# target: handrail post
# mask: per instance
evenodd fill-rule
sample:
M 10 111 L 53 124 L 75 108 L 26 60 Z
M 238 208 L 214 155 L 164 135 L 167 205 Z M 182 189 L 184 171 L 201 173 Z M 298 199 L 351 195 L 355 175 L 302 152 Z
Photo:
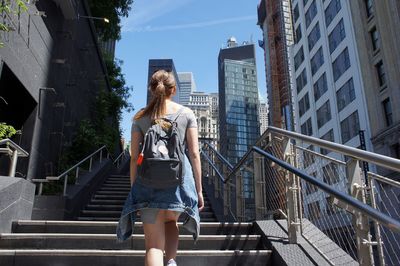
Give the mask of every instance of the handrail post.
M 67 173 L 64 177 L 64 185 L 63 192 L 63 196 L 67 196 L 67 191 L 66 193 L 67 189 L 68 179 L 68 175 Z
M 13 152 L 12 157 L 9 173 L 10 178 L 15 176 L 17 161 L 18 157 L 18 150 L 15 149 Z
M 298 220 L 298 215 L 297 192 L 299 188 L 298 183 L 296 179 L 295 174 L 285 169 L 285 186 L 287 211 L 288 237 L 289 243 L 293 244 L 297 243 L 297 239 L 298 227 L 300 224 Z M 289 138 L 283 138 L 283 143 L 282 149 L 283 147 L 284 160 L 290 164 L 294 165 L 294 158 L 291 144 Z
M 224 218 L 225 216 L 228 220 L 229 211 L 230 193 L 229 194 L 230 188 L 229 181 L 226 183 L 222 183 L 223 188 L 223 198 Z M 226 165 L 223 165 L 223 175 L 225 179 L 228 175 L 228 170 Z
M 254 182 L 253 186 L 254 184 L 255 210 L 255 216 L 256 220 L 260 220 L 264 217 L 265 213 L 265 201 L 264 199 L 265 195 L 264 191 L 265 191 L 265 179 L 264 157 L 259 154 L 253 151 Z
M 373 255 L 371 241 L 370 227 L 368 217 L 360 211 L 355 210 L 353 214 L 352 220 L 355 228 L 358 257 L 359 264 L 362 266 L 367 266 L 374 265 Z M 365 191 L 365 185 L 361 177 L 362 175 L 358 160 L 350 159 L 346 164 L 346 174 L 349 182 L 350 188 L 350 194 L 357 199 L 366 204 Z
M 378 254 L 380 262 L 380 265 L 385 265 L 384 253 L 383 248 L 383 243 L 381 235 L 380 225 L 377 221 L 373 221 L 374 225 L 375 233 L 375 238 L 377 242 L 377 246 Z M 374 180 L 372 179 L 370 175 L 368 175 L 368 185 L 370 189 L 371 206 L 375 209 L 377 209 L 376 199 L 375 195 L 376 189 Z
M 236 204 L 236 216 L 238 219 L 238 221 L 244 221 L 244 210 L 245 206 L 243 206 L 244 197 L 243 196 L 243 178 L 241 170 L 240 170 L 235 173 L 235 177 L 236 186 L 235 184 L 236 190 L 236 198 L 235 196 Z

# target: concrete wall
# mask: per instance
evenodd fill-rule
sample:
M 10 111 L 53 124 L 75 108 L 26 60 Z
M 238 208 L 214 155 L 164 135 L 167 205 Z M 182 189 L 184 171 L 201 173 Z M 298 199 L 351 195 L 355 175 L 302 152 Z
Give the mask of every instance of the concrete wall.
M 28 181 L 24 179 L 4 176 L 0 176 L 0 233 L 5 233 L 11 231 L 11 225 L 12 221 L 20 219 L 30 219 L 31 217 L 34 198 L 35 185 Z

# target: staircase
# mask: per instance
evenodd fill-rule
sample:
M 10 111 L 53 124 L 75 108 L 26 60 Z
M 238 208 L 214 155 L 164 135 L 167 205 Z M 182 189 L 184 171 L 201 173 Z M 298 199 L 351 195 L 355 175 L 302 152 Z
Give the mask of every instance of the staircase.
M 130 183 L 129 176 L 121 175 L 110 175 L 105 181 L 99 190 L 95 194 L 87 206 L 82 210 L 80 215 L 77 219 L 81 221 L 118 221 L 126 198 L 130 190 Z M 204 193 L 205 206 L 202 212 L 200 212 L 200 218 L 202 222 L 217 222 L 216 218 L 214 214 L 206 194 Z M 183 221 L 183 214 L 180 220 Z M 138 222 L 140 218 L 138 214 Z
M 25 265 L 33 266 L 62 265 L 144 265 L 145 245 L 142 224 L 136 221 L 134 233 L 131 238 L 122 243 L 117 243 L 115 233 L 118 219 L 125 199 L 130 189 L 128 176 L 114 176 L 109 177 L 93 197 L 77 219 L 77 221 L 42 221 L 22 220 L 13 222 L 12 233 L 6 233 L 0 234 L 0 265 L 20 266 Z M 195 244 L 192 237 L 188 235 L 179 222 L 180 238 L 177 260 L 178 265 L 268 265 L 271 257 L 271 251 L 266 249 L 260 235 L 256 234 L 252 223 L 220 223 L 216 221 L 207 197 L 205 197 L 205 207 L 201 215 L 201 234 Z

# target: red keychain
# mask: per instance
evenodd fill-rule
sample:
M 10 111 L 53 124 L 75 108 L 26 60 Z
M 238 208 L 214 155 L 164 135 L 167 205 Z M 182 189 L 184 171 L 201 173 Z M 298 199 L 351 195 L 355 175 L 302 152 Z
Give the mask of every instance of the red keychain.
M 143 161 L 144 155 L 143 153 L 140 153 L 137 160 L 137 165 L 140 166 L 141 165 Z

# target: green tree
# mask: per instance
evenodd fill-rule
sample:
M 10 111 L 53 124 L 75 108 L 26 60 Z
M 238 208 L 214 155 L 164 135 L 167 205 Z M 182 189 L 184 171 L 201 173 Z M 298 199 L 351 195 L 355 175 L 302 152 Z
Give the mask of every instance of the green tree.
M 17 15 L 28 10 L 28 6 L 29 0 L 2 0 L 0 3 L 0 14 L 3 18 L 3 20 L 0 24 L 0 48 L 4 46 L 4 44 L 1 40 L 2 36 L 1 35 L 2 32 L 9 32 L 13 29 L 6 23 L 4 18 L 6 18 L 13 15 Z
M 131 7 L 133 3 L 133 0 L 88 0 L 88 1 L 92 15 L 98 17 L 103 17 L 109 19 L 109 23 L 105 23 L 101 21 L 95 21 L 96 27 L 100 36 L 104 40 L 108 40 L 110 39 L 115 40 L 119 40 L 121 37 L 121 25 L 120 25 L 122 17 L 128 17 Z

